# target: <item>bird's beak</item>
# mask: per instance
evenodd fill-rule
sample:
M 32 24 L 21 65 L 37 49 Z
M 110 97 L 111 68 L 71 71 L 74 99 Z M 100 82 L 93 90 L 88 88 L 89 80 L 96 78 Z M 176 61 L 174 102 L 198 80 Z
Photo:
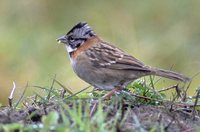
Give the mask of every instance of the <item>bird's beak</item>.
M 64 36 L 66 35 L 62 36 L 55 40 L 59 43 L 61 43 L 68 44 L 66 36 Z

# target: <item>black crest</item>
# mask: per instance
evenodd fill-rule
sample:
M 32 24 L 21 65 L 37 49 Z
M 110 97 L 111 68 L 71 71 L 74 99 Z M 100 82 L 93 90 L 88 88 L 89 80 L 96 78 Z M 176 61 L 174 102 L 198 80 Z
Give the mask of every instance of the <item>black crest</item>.
M 79 23 L 72 28 L 67 34 L 67 35 L 74 31 L 76 29 L 80 29 L 86 25 L 88 25 L 87 22 L 81 22 Z

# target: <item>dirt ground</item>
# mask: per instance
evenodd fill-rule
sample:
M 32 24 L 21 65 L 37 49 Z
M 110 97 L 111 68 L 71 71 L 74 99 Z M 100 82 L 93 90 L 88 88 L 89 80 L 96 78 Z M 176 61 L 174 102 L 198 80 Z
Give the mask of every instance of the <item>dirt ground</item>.
M 145 130 L 149 130 L 153 128 L 151 127 L 159 128 L 162 126 L 165 131 L 183 131 L 188 132 L 193 131 L 200 126 L 200 114 L 199 112 L 189 108 L 184 108 L 170 104 L 170 103 L 160 105 L 156 106 L 147 105 L 131 106 L 124 104 L 119 109 L 119 106 L 115 105 L 115 106 L 111 108 L 104 105 L 104 111 L 108 112 L 107 119 L 108 120 L 112 118 L 120 109 L 121 113 L 121 116 L 118 122 L 122 122 L 120 121 L 125 118 L 125 121 L 123 126 L 116 126 L 118 131 L 131 131 L 138 128 L 141 128 Z M 58 105 L 57 103 L 51 102 L 50 103 L 42 104 L 38 107 L 37 108 L 32 106 L 25 108 L 27 109 L 20 110 L 16 110 L 6 107 L 1 107 L 0 110 L 0 123 L 5 124 L 13 123 L 16 122 L 24 124 L 36 124 L 41 122 L 41 119 L 43 115 L 47 115 L 50 111 L 58 111 L 59 113 Z

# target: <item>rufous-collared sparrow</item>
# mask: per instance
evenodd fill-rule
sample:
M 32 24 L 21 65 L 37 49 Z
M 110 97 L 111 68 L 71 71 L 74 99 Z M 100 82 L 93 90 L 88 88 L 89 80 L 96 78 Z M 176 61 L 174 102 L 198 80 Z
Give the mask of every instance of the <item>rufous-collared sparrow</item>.
M 164 70 L 152 67 L 146 65 L 142 62 L 132 56 L 117 48 L 109 43 L 102 40 L 97 35 L 86 22 L 81 22 L 76 25 L 65 35 L 56 40 L 60 43 L 64 43 L 68 52 L 73 69 L 78 76 L 82 79 L 96 88 L 104 90 L 112 90 L 116 88 L 123 88 L 132 81 L 144 76 L 150 75 L 154 75 L 163 77 L 184 82 L 190 80 L 190 78 L 172 71 Z

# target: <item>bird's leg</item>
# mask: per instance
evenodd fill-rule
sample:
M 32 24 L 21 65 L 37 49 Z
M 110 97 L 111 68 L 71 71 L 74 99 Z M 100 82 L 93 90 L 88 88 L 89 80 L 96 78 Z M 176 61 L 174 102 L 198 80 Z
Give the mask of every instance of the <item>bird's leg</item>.
M 110 98 L 115 92 L 123 90 L 122 89 L 122 87 L 116 87 L 113 89 L 108 93 L 102 97 L 103 100 L 110 99 Z M 90 114 L 90 116 L 91 118 L 94 113 L 97 107 L 98 103 L 98 100 L 97 103 L 96 101 L 92 107 Z
M 101 98 L 104 100 L 112 98 L 111 97 L 114 93 L 122 90 L 122 87 L 116 87 L 113 89 Z

